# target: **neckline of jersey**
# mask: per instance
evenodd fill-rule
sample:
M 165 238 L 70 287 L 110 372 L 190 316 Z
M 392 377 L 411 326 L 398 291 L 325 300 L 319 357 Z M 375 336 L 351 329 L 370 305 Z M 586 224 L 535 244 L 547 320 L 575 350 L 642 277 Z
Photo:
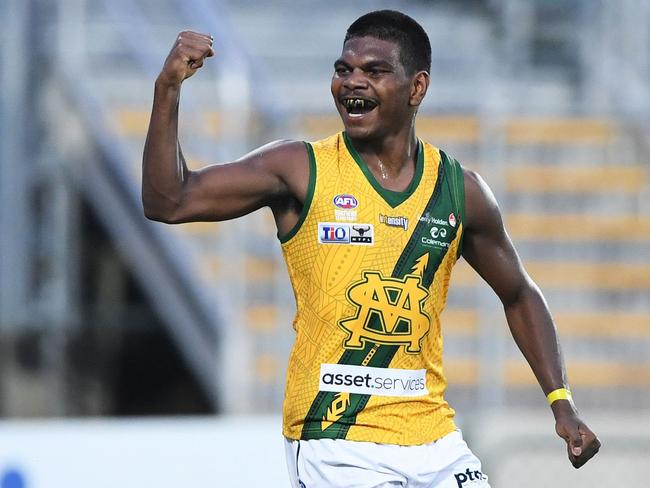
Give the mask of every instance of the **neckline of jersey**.
M 348 151 L 363 173 L 368 181 L 375 190 L 386 202 L 392 209 L 406 201 L 414 192 L 417 188 L 422 177 L 424 168 L 424 149 L 422 141 L 418 138 L 418 151 L 414 175 L 408 187 L 403 191 L 394 191 L 382 187 L 370 170 L 361 156 L 356 150 L 352 144 L 346 132 L 343 130 L 343 138 Z

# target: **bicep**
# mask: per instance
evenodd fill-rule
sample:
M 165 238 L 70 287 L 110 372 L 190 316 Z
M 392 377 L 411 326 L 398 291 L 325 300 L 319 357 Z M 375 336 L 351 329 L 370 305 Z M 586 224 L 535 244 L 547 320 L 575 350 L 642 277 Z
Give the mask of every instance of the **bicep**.
M 184 222 L 204 220 L 217 221 L 235 218 L 249 213 L 269 204 L 273 200 L 293 193 L 294 189 L 291 180 L 292 167 L 300 164 L 301 159 L 307 160 L 307 154 L 303 143 L 295 142 L 275 142 L 262 147 L 231 163 L 210 165 L 199 170 L 187 172 L 182 199 L 173 217 L 174 222 Z
M 476 173 L 465 171 L 466 218 L 467 222 L 465 235 L 463 239 L 463 256 L 470 265 L 491 287 L 505 305 L 514 302 L 523 290 L 532 284 L 510 239 L 505 229 L 502 217 L 494 195 L 484 181 Z

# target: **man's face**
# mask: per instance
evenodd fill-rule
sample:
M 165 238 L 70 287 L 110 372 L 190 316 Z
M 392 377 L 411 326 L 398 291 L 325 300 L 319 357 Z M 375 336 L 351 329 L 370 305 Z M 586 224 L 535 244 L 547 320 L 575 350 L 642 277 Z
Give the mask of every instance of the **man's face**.
M 335 71 L 331 83 L 331 90 L 335 103 L 347 132 L 352 138 L 363 139 L 372 139 L 384 136 L 401 129 L 412 120 L 414 108 L 411 103 L 411 87 L 412 77 L 408 76 L 400 59 L 400 48 L 396 43 L 371 37 L 350 38 L 344 45 L 341 56 L 334 64 Z

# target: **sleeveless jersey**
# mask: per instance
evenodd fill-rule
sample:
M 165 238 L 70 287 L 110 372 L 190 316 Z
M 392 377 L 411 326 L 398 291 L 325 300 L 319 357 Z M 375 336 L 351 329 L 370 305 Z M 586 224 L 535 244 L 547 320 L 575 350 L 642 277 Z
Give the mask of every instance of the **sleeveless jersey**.
M 290 356 L 283 410 L 283 434 L 290 439 L 344 438 L 350 440 L 404 445 L 429 443 L 455 430 L 453 410 L 442 397 L 447 386 L 442 366 L 442 337 L 439 317 L 445 305 L 451 270 L 460 253 L 464 218 L 464 180 L 460 164 L 429 144 L 418 141 L 418 154 L 413 181 L 404 192 L 389 191 L 381 187 L 343 132 L 307 146 L 310 159 L 310 177 L 307 197 L 298 224 L 280 240 L 298 307 L 294 322 L 296 339 Z

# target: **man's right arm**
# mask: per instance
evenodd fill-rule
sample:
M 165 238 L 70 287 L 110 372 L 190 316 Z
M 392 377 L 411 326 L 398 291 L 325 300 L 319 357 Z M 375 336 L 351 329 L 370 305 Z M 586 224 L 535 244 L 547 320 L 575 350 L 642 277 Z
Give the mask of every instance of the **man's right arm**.
M 197 171 L 191 171 L 187 168 L 178 140 L 178 112 L 181 84 L 201 67 L 205 58 L 213 54 L 211 36 L 184 31 L 178 37 L 167 58 L 155 85 L 153 108 L 143 155 L 142 199 L 146 218 L 171 223 L 205 220 L 215 221 L 235 218 L 287 197 L 303 201 L 308 175 L 303 175 L 304 171 L 295 171 L 296 167 L 306 170 L 308 157 L 305 145 L 299 142 L 283 141 L 268 144 L 232 163 L 209 166 Z

